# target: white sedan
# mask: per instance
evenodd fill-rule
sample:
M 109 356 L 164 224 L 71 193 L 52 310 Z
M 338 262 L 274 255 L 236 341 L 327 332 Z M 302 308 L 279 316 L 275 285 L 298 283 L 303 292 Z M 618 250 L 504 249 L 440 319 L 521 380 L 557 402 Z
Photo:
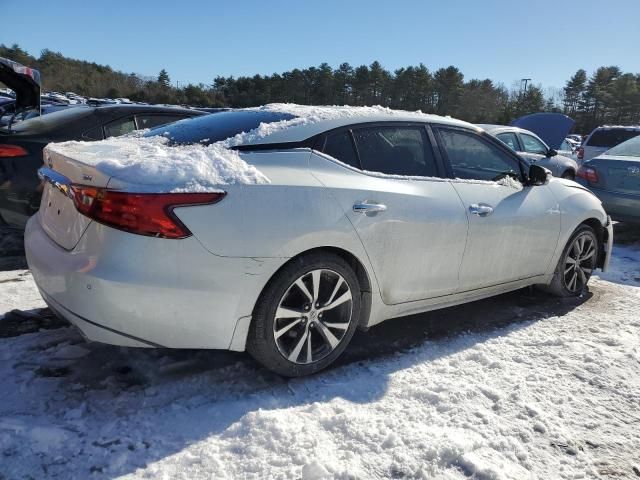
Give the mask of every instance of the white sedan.
M 269 369 L 286 376 L 306 375 L 324 369 L 345 350 L 356 328 L 365 328 L 392 318 L 468 302 L 537 284 L 561 296 L 581 295 L 594 268 L 607 268 L 613 237 L 611 222 L 596 197 L 575 182 L 550 177 L 542 166 L 530 166 L 504 144 L 473 125 L 448 118 L 377 108 L 272 106 L 224 112 L 172 124 L 141 137 L 50 145 L 45 152 L 45 167 L 39 172 L 46 185 L 40 211 L 29 221 L 25 235 L 27 259 L 42 295 L 53 311 L 77 326 L 88 339 L 124 346 L 245 350 Z

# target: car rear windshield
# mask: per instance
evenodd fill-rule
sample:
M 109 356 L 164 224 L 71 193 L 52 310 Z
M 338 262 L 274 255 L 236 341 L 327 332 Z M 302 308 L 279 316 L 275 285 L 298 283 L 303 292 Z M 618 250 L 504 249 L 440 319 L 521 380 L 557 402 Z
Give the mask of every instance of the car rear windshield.
M 624 142 L 611 149 L 606 152 L 606 155 L 640 157 L 640 136 L 633 137 L 634 138 Z
M 605 147 L 610 148 L 615 146 L 640 134 L 640 130 L 631 130 L 620 128 L 616 128 L 612 129 L 604 129 L 596 130 L 591 136 L 588 141 L 587 146 L 596 147 Z
M 256 128 L 262 123 L 271 123 L 295 118 L 295 116 L 287 113 L 267 111 L 227 111 L 179 121 L 170 125 L 153 129 L 146 133 L 145 136 L 152 136 L 161 135 L 170 139 L 172 144 L 187 144 L 200 143 L 206 145 L 227 139 L 243 132 L 247 132 Z

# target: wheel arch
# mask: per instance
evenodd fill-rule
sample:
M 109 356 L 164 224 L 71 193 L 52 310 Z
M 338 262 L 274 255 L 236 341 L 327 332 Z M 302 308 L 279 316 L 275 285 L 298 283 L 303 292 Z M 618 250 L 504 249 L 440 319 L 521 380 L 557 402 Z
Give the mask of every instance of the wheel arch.
M 372 279 L 370 274 L 364 264 L 356 255 L 342 248 L 334 246 L 319 246 L 301 252 L 290 258 L 285 262 L 271 275 L 269 279 L 264 285 L 254 304 L 252 312 L 260 301 L 264 292 L 273 281 L 286 266 L 307 255 L 322 253 L 327 253 L 335 255 L 346 261 L 352 268 L 358 280 L 362 295 L 361 304 L 361 312 L 359 322 L 359 328 L 365 329 L 371 309 L 372 299 Z
M 597 268 L 603 268 L 604 263 L 606 254 L 605 249 L 605 245 L 607 244 L 608 238 L 609 233 L 605 225 L 602 225 L 601 221 L 592 217 L 587 219 L 580 223 L 577 228 L 581 225 L 585 225 L 589 226 L 594 229 L 597 237 L 598 243 L 598 256 L 596 264 Z

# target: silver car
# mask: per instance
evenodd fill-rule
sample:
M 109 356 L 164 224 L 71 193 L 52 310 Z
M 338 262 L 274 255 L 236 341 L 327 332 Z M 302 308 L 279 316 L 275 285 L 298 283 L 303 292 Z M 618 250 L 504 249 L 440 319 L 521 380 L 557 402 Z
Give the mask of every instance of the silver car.
M 497 125 L 481 124 L 480 127 L 506 144 L 515 151 L 528 160 L 550 170 L 554 176 L 574 180 L 578 169 L 578 165 L 576 161 L 566 156 L 559 155 L 557 151 L 548 147 L 547 144 L 534 133 L 517 127 Z
M 582 294 L 594 269 L 607 267 L 613 236 L 610 222 L 597 197 L 576 183 L 548 176 L 548 171 L 535 164 L 530 167 L 503 143 L 471 124 L 438 116 L 347 107 L 326 107 L 322 116 L 315 111 L 276 105 L 262 109 L 230 111 L 179 122 L 147 134 L 167 136 L 171 145 L 127 149 L 128 173 L 144 169 L 143 163 L 185 143 L 207 143 L 242 137 L 233 165 L 244 162 L 269 181 L 221 183 L 215 188 L 169 192 L 153 179 L 143 188 L 120 177 L 110 140 L 88 144 L 97 155 L 83 155 L 77 142 L 68 147 L 47 147 L 41 177 L 46 183 L 40 211 L 28 221 L 25 237 L 27 259 L 37 285 L 51 309 L 80 328 L 88 339 L 124 346 L 245 350 L 269 369 L 286 376 L 308 375 L 327 367 L 343 352 L 357 328 L 366 328 L 392 318 L 464 303 L 533 285 L 541 285 L 559 296 L 576 296 Z

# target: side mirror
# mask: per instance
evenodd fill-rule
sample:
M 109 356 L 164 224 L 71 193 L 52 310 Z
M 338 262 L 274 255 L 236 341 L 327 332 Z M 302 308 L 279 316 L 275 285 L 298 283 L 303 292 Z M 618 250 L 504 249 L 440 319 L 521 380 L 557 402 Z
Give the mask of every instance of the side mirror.
M 558 155 L 558 154 L 557 150 L 553 149 L 549 149 L 546 154 L 546 157 L 552 157 Z
M 529 169 L 529 180 L 528 184 L 534 186 L 544 185 L 548 182 L 548 178 L 551 173 L 551 171 L 541 166 L 536 164 L 532 164 Z

